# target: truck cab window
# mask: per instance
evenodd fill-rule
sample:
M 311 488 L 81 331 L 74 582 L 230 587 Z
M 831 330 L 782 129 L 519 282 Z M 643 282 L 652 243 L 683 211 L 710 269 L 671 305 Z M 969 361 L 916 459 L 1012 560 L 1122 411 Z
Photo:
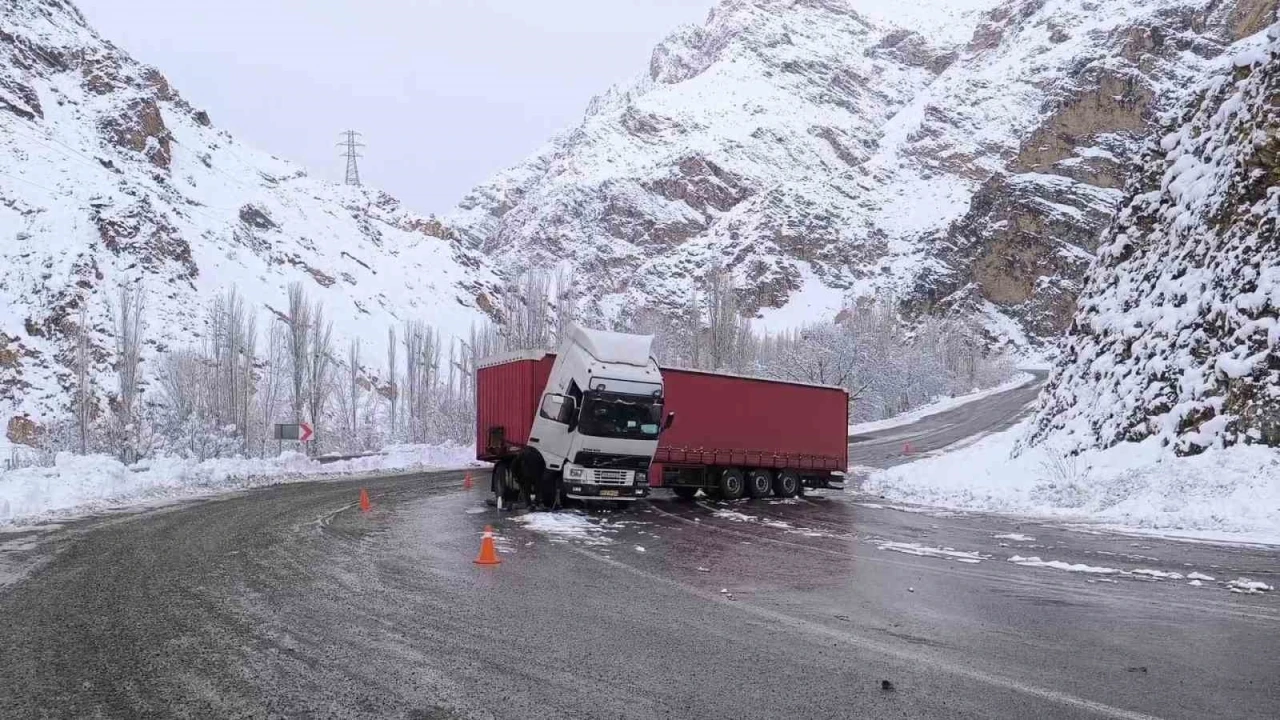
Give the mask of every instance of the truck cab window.
M 639 439 L 653 439 L 659 434 L 662 411 L 662 402 L 660 398 L 626 394 L 592 391 L 584 395 L 579 423 L 581 432 L 591 436 Z

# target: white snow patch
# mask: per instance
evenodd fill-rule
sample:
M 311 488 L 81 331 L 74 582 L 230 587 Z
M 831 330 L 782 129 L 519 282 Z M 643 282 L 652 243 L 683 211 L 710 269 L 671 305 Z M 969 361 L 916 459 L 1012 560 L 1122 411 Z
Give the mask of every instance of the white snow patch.
M 718 518 L 725 519 L 735 522 L 756 522 L 759 518 L 755 516 L 748 515 L 734 511 L 724 510 L 717 510 L 713 512 L 713 516 Z
M 1193 581 L 1214 581 L 1215 578 L 1202 573 L 1196 572 L 1192 572 L 1187 575 L 1187 578 Z
M 51 518 L 73 516 L 156 501 L 198 497 L 268 485 L 356 474 L 418 469 L 458 468 L 476 465 L 473 447 L 452 445 L 406 445 L 387 448 L 382 454 L 326 464 L 293 452 L 270 458 L 227 458 L 202 461 L 168 457 L 152 458 L 130 468 L 111 456 L 58 453 L 52 467 L 28 467 L 0 473 L 0 525 L 47 521 Z
M 1017 542 L 1033 542 L 1037 539 L 1034 537 L 1018 533 L 1008 533 L 1004 534 L 998 534 L 993 536 L 994 538 L 1011 540 Z
M 1259 581 L 1255 581 L 1248 578 L 1242 577 L 1235 580 L 1227 582 L 1226 586 L 1234 592 L 1253 594 L 1264 592 L 1274 591 L 1275 587 Z
M 1184 579 L 1184 575 L 1176 572 L 1170 572 L 1143 568 L 1132 570 L 1130 574 L 1161 579 L 1166 579 L 1179 580 Z
M 965 395 L 941 398 L 908 412 L 885 419 L 850 425 L 848 431 L 851 436 L 904 426 L 915 423 L 927 417 L 951 410 L 988 397 L 1024 386 L 1034 381 L 1036 377 L 1029 373 L 1021 373 L 1009 381 L 998 386 L 974 391 Z
M 592 518 L 584 514 L 575 512 L 533 512 L 514 517 L 513 520 L 524 525 L 530 529 L 551 536 L 553 542 L 581 541 L 588 545 L 608 545 L 613 541 L 605 535 L 615 530 L 603 521 Z
M 915 543 L 908 543 L 888 541 L 876 542 L 878 549 L 919 556 L 945 558 L 965 563 L 975 564 L 992 557 L 978 552 L 960 551 L 950 548 L 930 547 Z
M 1009 558 L 1008 561 L 1019 565 L 1031 567 L 1042 567 L 1056 569 L 1071 572 L 1108 575 L 1121 573 L 1119 569 L 1112 568 L 1091 566 L 1083 564 L 1075 564 L 1054 560 L 1046 561 L 1037 556 L 1025 557 L 1016 555 Z
M 1024 448 L 1015 456 L 1015 447 L 1031 425 L 1029 420 L 964 447 L 872 474 L 864 481 L 862 490 L 894 500 L 936 506 L 1090 521 L 1112 527 L 1172 535 L 1184 533 L 1209 540 L 1280 544 L 1280 451 L 1255 444 L 1213 449 L 1192 457 L 1179 457 L 1162 447 L 1156 437 L 1140 443 L 1123 443 L 1106 450 L 1090 450 L 1069 459 L 1047 446 Z

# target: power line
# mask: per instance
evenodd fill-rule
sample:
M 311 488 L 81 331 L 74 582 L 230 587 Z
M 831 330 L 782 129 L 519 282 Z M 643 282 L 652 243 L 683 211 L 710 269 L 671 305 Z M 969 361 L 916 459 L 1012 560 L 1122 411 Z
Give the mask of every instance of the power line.
M 337 145 L 344 148 L 344 155 L 346 162 L 345 184 L 357 186 L 361 185 L 358 168 L 357 160 L 360 156 L 358 149 L 366 146 L 359 141 L 360 133 L 353 130 L 347 130 L 343 134 L 346 138 Z

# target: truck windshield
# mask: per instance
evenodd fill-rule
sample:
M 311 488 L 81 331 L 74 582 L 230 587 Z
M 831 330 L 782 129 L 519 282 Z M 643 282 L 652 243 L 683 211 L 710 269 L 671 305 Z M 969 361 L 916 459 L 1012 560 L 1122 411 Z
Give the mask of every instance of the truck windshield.
M 652 439 L 658 436 L 663 407 L 661 399 L 655 397 L 603 392 L 591 392 L 584 396 L 579 422 L 579 431 L 588 436 L 640 439 Z

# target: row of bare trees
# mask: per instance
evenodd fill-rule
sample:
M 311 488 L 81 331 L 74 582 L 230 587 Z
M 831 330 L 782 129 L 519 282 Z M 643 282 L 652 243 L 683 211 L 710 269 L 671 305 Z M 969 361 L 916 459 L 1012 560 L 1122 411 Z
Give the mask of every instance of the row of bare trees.
M 499 305 L 504 323 L 474 326 L 467 337 L 449 338 L 420 318 L 388 328 L 385 360 L 380 368 L 355 338 L 343 350 L 335 346 L 333 324 L 321 302 L 311 300 L 299 283 L 288 287 L 285 313 L 268 313 L 266 323 L 234 288 L 212 299 L 205 313 L 205 331 L 197 344 L 155 353 L 145 393 L 142 375 L 147 297 L 139 288 L 121 288 L 111 306 L 116 388 L 106 391 L 108 413 L 96 412 L 93 346 L 83 331 L 76 335 L 72 423 L 50 434 L 65 449 L 110 452 L 129 462 L 162 451 L 201 458 L 272 453 L 271 430 L 276 423 L 309 422 L 317 433 L 311 448 L 354 453 L 398 443 L 470 442 L 474 432 L 476 370 L 481 359 L 506 350 L 555 347 L 575 320 L 580 303 L 572 273 L 529 273 L 513 281 Z M 713 266 L 676 310 L 645 309 L 614 323 L 613 329 L 655 335 L 654 353 L 662 364 L 749 374 L 846 387 L 852 396 L 851 420 L 877 419 L 907 410 L 938 397 L 998 383 L 1013 374 L 1010 361 L 987 353 L 975 327 L 930 318 L 905 323 L 892 296 L 851 303 L 839 317 L 775 335 L 756 333 L 741 311 L 732 273 Z M 79 327 L 88 328 L 87 310 L 80 308 Z

